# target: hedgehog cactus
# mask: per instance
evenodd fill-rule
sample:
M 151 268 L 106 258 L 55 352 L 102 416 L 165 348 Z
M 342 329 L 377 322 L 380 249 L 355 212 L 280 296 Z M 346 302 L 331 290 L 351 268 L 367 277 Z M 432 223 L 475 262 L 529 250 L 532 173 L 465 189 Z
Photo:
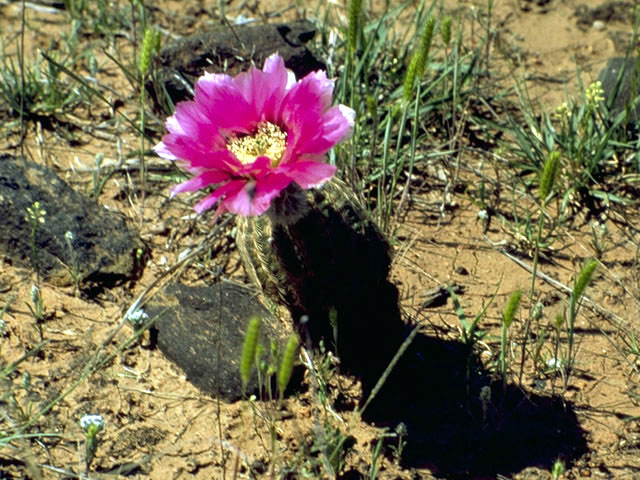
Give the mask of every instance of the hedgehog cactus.
M 198 190 L 214 184 L 215 189 L 195 206 L 196 211 L 202 212 L 218 204 L 215 217 L 226 211 L 238 214 L 237 243 L 249 276 L 272 298 L 288 307 L 304 343 L 309 339 L 314 346 L 324 339 L 326 346 L 335 347 L 343 368 L 361 377 L 367 389 L 373 386 L 402 341 L 404 329 L 399 310 L 397 289 L 388 281 L 391 257 L 389 244 L 346 185 L 333 176 L 337 168 L 325 162 L 328 151 L 351 134 L 354 122 L 354 111 L 343 105 L 331 106 L 334 83 L 321 71 L 314 72 L 297 81 L 277 53 L 267 59 L 262 70 L 253 68 L 234 77 L 222 74 L 205 74 L 196 83 L 194 101 L 181 102 L 166 123 L 168 133 L 154 149 L 161 157 L 177 161 L 195 177 L 173 188 L 173 193 Z
M 405 330 L 398 307 L 398 293 L 396 287 L 388 281 L 391 259 L 391 249 L 383 234 L 356 200 L 354 195 L 342 181 L 335 178 L 318 188 L 307 190 L 291 185 L 277 197 L 265 216 L 239 218 L 236 241 L 249 276 L 260 286 L 266 295 L 287 306 L 303 341 L 310 340 L 315 347 L 321 340 L 339 355 L 342 368 L 355 374 L 363 380 L 366 391 L 372 388 L 402 342 Z

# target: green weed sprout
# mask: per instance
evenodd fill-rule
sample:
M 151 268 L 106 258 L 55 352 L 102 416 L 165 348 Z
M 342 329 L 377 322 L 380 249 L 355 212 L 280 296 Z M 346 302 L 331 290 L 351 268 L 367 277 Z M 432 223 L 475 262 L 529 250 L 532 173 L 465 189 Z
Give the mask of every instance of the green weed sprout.
M 501 343 L 499 365 L 500 373 L 504 382 L 506 382 L 507 360 L 506 362 L 507 352 L 507 333 L 513 321 L 522 297 L 522 293 L 520 289 L 517 289 L 510 297 L 503 313 L 503 318 L 501 332 Z
M 533 246 L 533 253 L 532 276 L 529 292 L 529 299 L 530 311 L 525 323 L 525 330 L 522 345 L 522 350 L 520 362 L 519 383 L 521 384 L 524 371 L 524 365 L 526 357 L 526 349 L 529 338 L 533 316 L 535 285 L 539 260 L 539 256 L 544 228 L 544 224 L 546 207 L 550 199 L 554 194 L 556 181 L 560 167 L 560 152 L 556 151 L 552 151 L 548 155 L 539 173 L 539 187 L 538 194 L 541 202 L 538 215 L 539 215 L 535 242 Z
M 598 259 L 602 259 L 603 256 L 607 249 L 608 245 L 607 236 L 608 238 L 609 231 L 605 222 L 603 221 L 601 222 L 596 220 L 590 224 L 590 226 L 592 237 L 590 243 L 595 252 Z
M 39 201 L 35 201 L 30 207 L 27 207 L 26 212 L 25 219 L 29 224 L 31 228 L 30 233 L 30 244 L 32 260 L 32 264 L 36 272 L 39 285 L 39 260 L 37 244 L 37 234 L 40 225 L 44 224 L 47 213 L 41 206 Z
M 26 304 L 30 311 L 34 319 L 35 324 L 39 334 L 40 340 L 41 342 L 43 339 L 43 335 L 42 324 L 44 320 L 44 302 L 39 288 L 37 285 L 33 284 L 30 291 L 30 296 L 31 304 L 28 303 Z
M 557 459 L 554 463 L 552 467 L 551 474 L 553 480 L 557 480 L 558 479 L 566 472 L 566 468 L 565 464 L 561 459 Z
M 588 259 L 576 279 L 574 285 L 572 292 L 570 296 L 567 327 L 568 331 L 568 344 L 567 367 L 568 371 L 570 371 L 575 361 L 574 354 L 574 344 L 575 322 L 584 292 L 587 286 L 590 282 L 598 264 L 597 260 L 593 259 Z M 567 386 L 569 375 L 565 376 L 565 389 Z
M 90 414 L 82 417 L 80 421 L 80 425 L 85 434 L 85 461 L 86 469 L 88 470 L 93 460 L 99 444 L 99 439 L 98 434 L 104 429 L 105 425 L 104 418 L 100 415 Z
M 79 268 L 79 264 L 75 249 L 74 248 L 73 243 L 75 239 L 74 233 L 70 231 L 66 231 L 64 235 L 65 243 L 69 252 L 69 257 L 72 265 L 68 267 L 69 273 L 74 286 L 74 294 L 78 292 L 81 277 Z
M 390 447 L 393 453 L 394 458 L 397 464 L 400 465 L 402 458 L 404 449 L 407 444 L 407 440 L 408 430 L 406 425 L 404 422 L 400 422 L 395 428 L 394 433 L 397 439 L 397 444 Z
M 486 332 L 480 331 L 479 328 L 479 323 L 484 317 L 489 307 L 493 302 L 498 291 L 494 293 L 490 300 L 474 318 L 470 321 L 464 311 L 458 297 L 453 289 L 449 287 L 449 291 L 454 307 L 456 315 L 460 323 L 461 328 L 460 329 L 463 343 L 468 346 L 470 351 L 471 351 L 477 342 L 486 336 Z
M 565 322 L 564 316 L 560 314 L 557 314 L 553 323 L 555 333 L 554 337 L 553 356 L 546 361 L 544 367 L 548 372 L 554 374 L 552 385 L 553 393 L 555 393 L 555 379 L 558 372 L 564 376 L 564 368 L 565 362 L 559 357 L 560 355 L 561 338 L 562 328 Z

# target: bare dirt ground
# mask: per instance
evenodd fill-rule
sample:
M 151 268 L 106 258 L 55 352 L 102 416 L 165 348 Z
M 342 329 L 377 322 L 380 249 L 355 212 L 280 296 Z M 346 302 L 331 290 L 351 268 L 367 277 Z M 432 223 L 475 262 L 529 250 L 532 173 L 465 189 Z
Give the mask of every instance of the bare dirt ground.
M 188 197 L 169 200 L 169 181 L 150 182 L 146 192 L 141 191 L 126 171 L 112 175 L 98 201 L 125 214 L 151 250 L 142 278 L 91 297 L 77 294 L 72 286 L 43 282 L 41 288 L 46 316 L 43 335 L 51 343 L 20 364 L 13 378 L 29 373 L 31 386 L 16 393 L 21 405 L 33 410 L 62 394 L 64 398 L 38 422 L 40 431 L 59 435 L 32 442 L 26 439 L 0 445 L 0 478 L 71 478 L 84 472 L 84 437 L 78 421 L 86 413 L 102 414 L 107 422 L 88 478 L 232 478 L 275 477 L 267 465 L 283 461 L 302 466 L 316 420 L 310 388 L 287 399 L 276 413 L 267 405 L 258 408 L 278 415 L 277 448 L 272 451 L 265 419 L 258 417 L 247 402 L 224 403 L 203 394 L 187 381 L 184 374 L 144 337 L 119 352 L 117 347 L 133 334 L 128 325 L 105 347 L 116 353 L 109 363 L 85 379 L 82 373 L 94 350 L 106 340 L 135 298 L 173 263 L 186 247 L 196 245 L 211 227 L 207 220 L 195 220 Z M 576 454 L 563 478 L 640 478 L 640 408 L 638 404 L 638 357 L 630 354 L 626 332 L 638 332 L 640 286 L 639 247 L 632 223 L 639 221 L 637 212 L 628 212 L 627 218 L 608 218 L 607 246 L 577 322 L 577 370 L 558 408 L 575 419 Z M 451 301 L 423 307 L 426 293 L 442 285 L 459 285 L 462 308 L 472 318 L 495 295 L 480 328 L 488 333 L 479 358 L 489 362 L 495 359 L 503 306 L 514 289 L 529 290 L 531 259 L 517 234 L 495 219 L 488 227 L 478 218 L 479 209 L 462 191 L 452 193 L 442 213 L 443 191 L 426 188 L 415 192 L 411 209 L 397 226 L 393 279 L 400 289 L 403 309 L 421 326 L 421 333 L 447 340 L 459 338 L 459 321 Z M 514 81 L 525 76 L 530 95 L 550 110 L 577 91 L 577 68 L 585 84 L 594 79 L 609 57 L 624 54 L 624 39 L 631 38 L 631 2 L 608 2 L 609 9 L 595 10 L 600 1 L 495 1 L 493 20 L 499 39 L 494 46 L 496 58 L 506 56 L 503 69 L 512 69 Z M 139 146 L 139 138 L 115 124 L 102 131 L 83 128 L 109 119 L 114 114 L 96 100 L 96 105 L 80 107 L 60 123 L 29 124 L 25 137 L 25 156 L 51 167 L 79 191 L 90 191 L 95 154 L 101 152 L 107 164 Z M 549 467 L 534 458 L 527 464 L 527 429 L 535 430 L 535 420 L 523 420 L 521 446 L 516 435 L 507 436 L 502 449 L 475 471 L 462 463 L 458 470 L 423 451 L 426 461 L 400 466 L 391 455 L 382 459 L 379 478 L 398 479 L 421 478 L 550 478 Z M 559 283 L 537 280 L 537 297 L 545 306 L 545 318 L 552 319 L 566 307 L 567 292 L 557 285 L 571 285 L 585 258 L 595 256 L 590 219 L 578 218 L 558 235 L 539 271 Z M 0 265 L 0 307 L 13 300 L 2 318 L 7 322 L 0 343 L 3 366 L 23 356 L 40 341 L 27 305 L 36 274 L 5 259 Z M 338 426 L 355 440 L 342 478 L 365 478 L 372 464 L 372 452 L 385 427 L 362 422 L 355 411 L 359 387 L 350 377 L 333 378 L 334 395 L 340 402 Z M 166 32 L 189 33 L 218 21 L 217 2 L 148 2 L 152 18 Z M 65 13 L 27 8 L 26 59 L 33 62 L 39 49 L 48 51 L 70 27 Z M 133 113 L 138 98 L 118 67 L 96 47 L 101 79 L 125 104 L 120 108 Z M 181 278 L 192 284 L 216 281 L 215 265 L 224 265 L 226 275 L 241 283 L 247 280 L 235 261 L 209 259 L 193 263 Z M 292 19 L 303 9 L 288 9 L 289 4 L 233 1 L 227 5 L 227 15 L 254 17 L 273 12 L 273 19 Z M 15 54 L 21 21 L 21 2 L 0 2 L 0 29 L 6 53 Z M 551 394 L 561 392 L 561 385 L 539 380 L 529 370 L 520 388 L 544 404 Z M 19 123 L 3 128 L 0 151 L 19 155 Z M 444 10 L 465 16 L 487 9 L 482 2 L 446 2 Z M 164 166 L 159 158 L 148 159 L 149 171 Z M 96 46 L 96 38 L 84 37 L 87 49 Z M 467 152 L 464 163 L 480 162 Z M 556 420 L 556 406 L 544 411 Z M 544 351 L 543 360 L 553 359 L 553 352 Z M 564 445 L 560 458 L 572 449 Z M 525 294 L 523 309 L 530 308 Z

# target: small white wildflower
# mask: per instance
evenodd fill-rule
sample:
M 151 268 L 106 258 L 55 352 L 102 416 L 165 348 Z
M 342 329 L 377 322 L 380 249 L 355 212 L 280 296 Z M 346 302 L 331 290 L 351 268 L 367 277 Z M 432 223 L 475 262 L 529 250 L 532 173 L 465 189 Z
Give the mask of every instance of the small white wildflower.
M 2 319 L 0 319 L 0 335 L 3 334 L 6 327 L 6 321 Z
M 96 433 L 104 428 L 105 423 L 102 415 L 92 414 L 87 414 L 82 417 L 80 421 L 80 425 L 83 430 L 88 433 L 91 430 L 95 430 Z
M 482 220 L 487 220 L 489 216 L 487 210 L 485 209 L 481 209 L 483 210 L 478 211 L 477 215 L 477 219 Z
M 37 304 L 40 299 L 40 291 L 38 287 L 34 284 L 33 284 L 30 291 L 30 297 L 33 304 Z
M 556 370 L 561 368 L 563 363 L 561 359 L 558 359 L 554 357 L 551 357 L 547 362 L 547 366 L 552 369 Z
M 143 325 L 145 321 L 149 319 L 149 315 L 142 309 L 138 309 L 128 314 L 127 319 L 135 328 L 139 328 Z
M 64 235 L 66 241 L 70 244 L 72 243 L 75 237 L 74 236 L 73 232 L 69 231 L 66 231 Z

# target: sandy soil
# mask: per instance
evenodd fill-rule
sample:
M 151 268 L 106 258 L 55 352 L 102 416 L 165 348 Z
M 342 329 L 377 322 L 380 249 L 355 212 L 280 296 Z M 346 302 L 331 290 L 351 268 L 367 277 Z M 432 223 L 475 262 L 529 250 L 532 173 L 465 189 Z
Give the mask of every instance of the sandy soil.
M 135 298 L 174 263 L 186 247 L 198 244 L 210 227 L 206 220 L 194 220 L 189 197 L 168 201 L 170 184 L 165 180 L 153 181 L 143 193 L 127 175 L 117 172 L 106 185 L 98 201 L 125 214 L 151 249 L 150 258 L 141 279 L 91 298 L 76 294 L 73 287 L 43 283 L 41 287 L 46 315 L 43 334 L 50 343 L 20 364 L 10 381 L 17 385 L 25 372 L 30 376 L 30 387 L 16 390 L 19 404 L 34 411 L 61 394 L 64 398 L 38 421 L 38 431 L 56 433 L 56 437 L 0 443 L 0 477 L 5 478 L 72 478 L 84 472 L 84 445 L 79 420 L 86 413 L 103 414 L 107 424 L 88 476 L 92 478 L 115 478 L 117 473 L 134 478 L 275 478 L 266 465 L 302 464 L 318 423 L 311 388 L 286 399 L 280 407 L 263 401 L 253 408 L 248 402 L 224 403 L 200 393 L 159 350 L 150 348 L 146 335 L 123 350 L 119 348 L 133 335 L 128 324 L 108 343 L 103 345 Z M 640 287 L 639 250 L 632 229 L 613 215 L 607 222 L 609 234 L 602 261 L 577 324 L 578 372 L 562 396 L 583 431 L 588 451 L 575 460 L 564 478 L 640 478 L 640 417 L 637 358 L 627 352 L 624 332 L 638 331 Z M 439 306 L 423 307 L 424 295 L 433 288 L 454 283 L 464 289 L 459 297 L 465 312 L 471 317 L 496 296 L 480 326 L 488 332 L 479 357 L 489 364 L 496 359 L 502 307 L 516 288 L 529 291 L 531 257 L 514 255 L 527 249 L 515 233 L 495 219 L 486 230 L 476 207 L 463 193 L 453 193 L 441 217 L 442 189 L 416 190 L 412 207 L 397 228 L 393 277 L 401 292 L 403 308 L 425 334 L 448 339 L 459 338 L 459 324 L 451 300 Z M 517 79 L 527 77 L 528 94 L 544 108 L 552 109 L 577 90 L 576 70 L 588 84 L 611 56 L 624 54 L 622 40 L 631 34 L 630 3 L 611 2 L 613 15 L 595 13 L 578 0 L 523 1 L 495 1 L 493 19 L 496 31 L 495 58 L 509 58 L 500 67 Z M 107 164 L 139 146 L 139 138 L 127 132 L 127 125 L 114 125 L 86 134 L 81 128 L 108 119 L 112 112 L 97 100 L 95 105 L 81 107 L 52 128 L 29 126 L 25 140 L 25 156 L 50 166 L 79 191 L 89 191 L 95 154 L 103 151 Z M 17 267 L 4 259 L 0 265 L 0 307 L 14 299 L 3 318 L 7 324 L 0 340 L 0 366 L 17 360 L 40 341 L 27 305 L 35 275 L 31 269 Z M 373 450 L 384 428 L 361 421 L 355 410 L 359 387 L 351 378 L 336 375 L 332 380 L 332 396 L 340 404 L 334 424 L 356 440 L 342 478 L 360 478 L 370 470 Z M 594 255 L 590 222 L 579 218 L 560 232 L 540 270 L 549 278 L 569 287 L 585 259 Z M 188 33 L 217 22 L 216 2 L 148 2 L 152 18 L 168 32 Z M 48 13 L 28 8 L 25 57 L 31 61 L 69 28 L 64 12 Z M 95 38 L 81 37 L 89 49 L 95 47 L 101 67 L 100 81 L 111 86 L 114 97 L 122 97 L 125 111 L 134 112 L 137 96 L 118 68 L 100 51 Z M 235 259 L 201 259 L 182 273 L 182 280 L 196 284 L 215 281 L 217 267 L 239 282 L 247 281 Z M 400 467 L 391 455 L 382 458 L 379 478 L 402 479 L 448 476 L 436 461 Z M 7 54 L 15 54 L 20 25 L 21 3 L 0 1 L 0 29 Z M 233 2 L 227 4 L 227 15 L 253 16 L 275 11 L 274 18 L 293 18 L 301 11 L 279 2 Z M 535 288 L 549 322 L 565 308 L 567 295 L 558 285 L 539 279 Z M 549 471 L 535 461 L 501 472 L 513 478 L 550 478 Z M 548 396 L 563 389 L 532 376 L 530 367 L 521 388 L 534 395 Z M 444 10 L 463 15 L 480 15 L 486 8 L 485 2 L 445 2 Z M 19 123 L 3 129 L 0 151 L 19 153 Z M 99 345 L 114 357 L 87 378 L 84 371 Z M 276 449 L 269 447 L 268 417 L 277 416 Z M 9 429 L 6 412 L 16 413 L 7 398 L 0 406 L 2 429 Z M 449 472 L 452 478 L 495 478 L 499 468 L 490 476 L 463 472 Z M 148 159 L 148 169 L 163 165 L 161 159 Z M 344 15 L 343 6 L 335 5 L 337 16 Z M 479 162 L 468 153 L 465 163 Z M 553 352 L 545 351 L 542 358 L 549 360 Z M 307 6 L 307 16 L 316 10 Z

